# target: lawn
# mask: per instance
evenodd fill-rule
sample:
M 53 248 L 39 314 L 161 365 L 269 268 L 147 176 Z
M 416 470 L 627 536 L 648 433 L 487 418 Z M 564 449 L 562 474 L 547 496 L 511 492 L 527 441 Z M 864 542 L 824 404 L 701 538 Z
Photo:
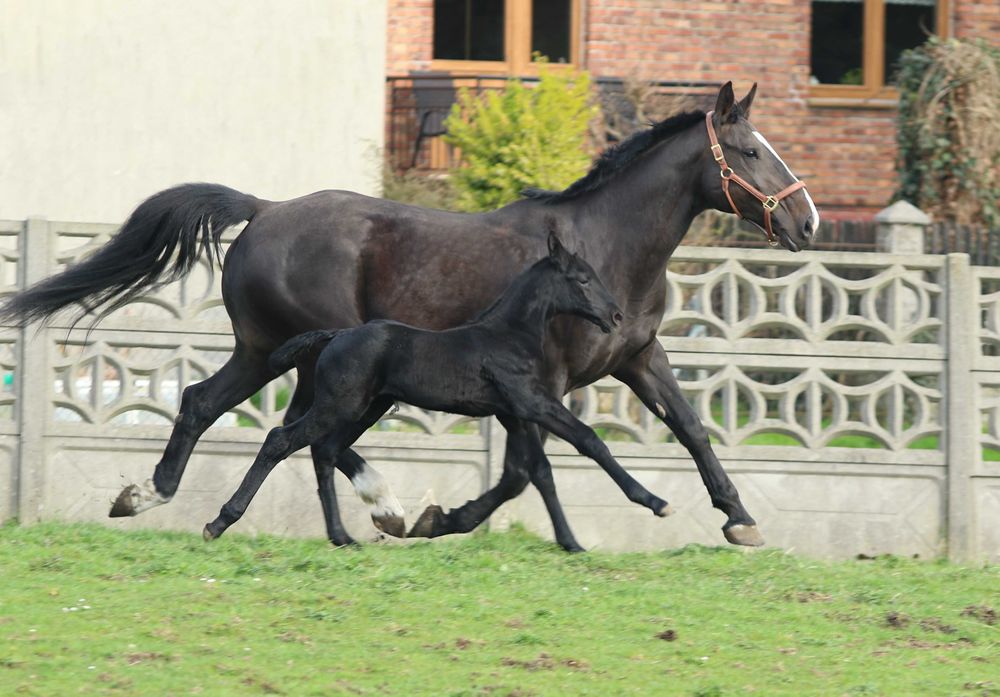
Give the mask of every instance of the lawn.
M 570 555 L 522 531 L 475 535 L 462 539 L 333 550 L 322 541 L 230 535 L 209 545 L 190 534 L 114 531 L 87 525 L 44 524 L 0 527 L 0 695 L 92 695 L 602 695 L 1000 695 L 1000 569 L 891 558 L 834 563 L 817 562 L 768 550 L 754 552 L 693 546 L 659 553 Z

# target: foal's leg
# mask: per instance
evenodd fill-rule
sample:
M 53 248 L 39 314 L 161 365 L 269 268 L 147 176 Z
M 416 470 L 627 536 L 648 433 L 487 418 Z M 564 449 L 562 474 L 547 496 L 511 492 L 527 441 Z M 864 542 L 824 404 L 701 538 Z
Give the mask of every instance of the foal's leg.
M 553 525 L 554 534 L 557 542 L 563 549 L 569 552 L 581 552 L 585 551 L 576 540 L 570 528 L 557 495 L 550 461 L 544 451 L 544 443 L 537 426 L 527 424 L 528 440 L 531 451 L 529 470 L 532 483 L 540 493 Z
M 499 417 L 507 432 L 504 466 L 499 483 L 481 496 L 445 513 L 439 505 L 432 505 L 425 509 L 408 533 L 407 537 L 435 537 L 443 535 L 469 532 L 474 529 L 493 513 L 500 505 L 521 493 L 529 481 L 528 464 L 532 454 L 527 432 L 524 423 L 514 418 Z
M 532 396 L 525 395 L 518 404 L 522 417 L 535 423 L 571 444 L 582 454 L 596 461 L 611 477 L 630 501 L 647 507 L 656 515 L 662 517 L 670 515 L 672 511 L 666 501 L 652 494 L 622 468 L 613 457 L 607 447 L 592 429 L 578 419 L 558 401 L 535 391 Z
M 328 539 L 336 546 L 351 544 L 355 542 L 347 532 L 341 520 L 335 490 L 334 473 L 330 467 L 335 459 L 327 454 L 327 450 L 319 442 L 311 444 L 311 453 L 318 486 L 317 492 L 322 508 Z M 298 367 L 298 380 L 295 391 L 284 417 L 284 425 L 288 425 L 299 419 L 309 408 L 313 400 L 313 380 L 314 360 L 307 365 Z
M 334 433 L 328 434 L 312 445 L 312 454 L 320 486 L 329 485 L 329 495 L 336 507 L 335 495 L 333 491 L 334 466 L 349 477 L 359 497 L 369 505 L 372 523 L 378 530 L 402 539 L 406 534 L 403 508 L 382 475 L 353 450 L 345 446 L 352 444 L 382 417 L 393 405 L 392 399 L 382 399 L 375 402 L 345 439 Z
M 336 498 L 333 465 L 347 476 L 359 497 L 368 504 L 372 521 L 376 528 L 397 537 L 405 537 L 404 509 L 382 475 L 352 449 L 331 448 L 336 443 L 328 443 L 325 438 L 311 445 L 311 452 L 318 485 L 318 494 L 322 505 L 329 539 L 337 546 L 353 542 L 342 523 Z M 285 424 L 290 423 L 306 412 L 313 400 L 315 372 L 315 355 L 297 366 L 299 379 L 293 399 L 285 418 Z M 336 458 L 331 454 L 335 450 L 341 453 Z
M 242 517 L 254 496 L 270 472 L 278 463 L 315 440 L 326 430 L 318 420 L 311 418 L 311 413 L 292 424 L 272 429 L 267 436 L 253 463 L 233 496 L 223 505 L 217 518 L 204 527 L 203 536 L 206 540 L 217 538 L 230 526 Z
M 351 444 L 384 414 L 392 404 L 391 400 L 379 399 L 374 402 L 357 421 L 338 415 L 323 399 L 294 424 L 273 429 L 268 435 L 255 460 L 235 493 L 222 508 L 218 517 L 204 528 L 203 537 L 207 540 L 217 538 L 230 526 L 242 517 L 254 496 L 270 472 L 278 463 L 306 445 L 323 438 L 334 459 L 343 448 Z M 328 466 L 329 474 L 333 474 L 332 468 Z
M 250 352 L 237 343 L 233 354 L 217 373 L 202 382 L 187 387 L 183 392 L 180 411 L 176 418 L 166 449 L 151 478 L 141 485 L 130 484 L 118 496 L 109 512 L 110 517 L 133 516 L 155 506 L 168 502 L 176 492 L 190 455 L 199 437 L 225 412 L 249 397 L 275 377 L 267 366 L 267 355 Z
M 743 506 L 737 490 L 725 472 L 713 451 L 705 428 L 681 391 L 666 354 L 658 342 L 654 342 L 616 373 L 615 377 L 627 384 L 646 406 L 660 417 L 692 455 L 714 506 L 729 517 L 722 529 L 729 543 L 758 547 L 764 543 L 754 520 Z

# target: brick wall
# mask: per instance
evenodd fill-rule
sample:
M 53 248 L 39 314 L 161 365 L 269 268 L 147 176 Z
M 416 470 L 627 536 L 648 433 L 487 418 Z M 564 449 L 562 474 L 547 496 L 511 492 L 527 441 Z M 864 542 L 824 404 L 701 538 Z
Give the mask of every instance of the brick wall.
M 405 75 L 412 71 L 425 71 L 430 69 L 433 44 L 433 0 L 387 0 L 387 54 L 386 69 L 388 76 Z
M 876 212 L 887 204 L 895 188 L 895 110 L 890 108 L 834 108 L 808 104 L 809 64 L 810 0 L 584 0 L 583 64 L 594 76 L 625 77 L 631 75 L 641 79 L 722 82 L 732 79 L 740 96 L 756 81 L 760 85 L 753 120 L 798 175 L 807 180 L 814 198 L 827 214 L 855 217 Z M 390 13 L 388 69 L 392 75 L 429 68 L 432 36 L 432 0 L 389 0 Z M 1000 1 L 953 0 L 954 34 L 964 38 L 975 36 L 1000 40 Z
M 1000 43 L 1000 0 L 954 0 L 954 36 L 965 39 L 980 38 L 990 41 L 995 45 Z

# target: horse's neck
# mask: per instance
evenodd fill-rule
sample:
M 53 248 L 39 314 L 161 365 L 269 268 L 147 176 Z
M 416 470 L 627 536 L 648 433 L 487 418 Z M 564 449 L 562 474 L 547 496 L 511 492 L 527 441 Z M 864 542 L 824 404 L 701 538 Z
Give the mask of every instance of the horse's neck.
M 685 235 L 693 219 L 706 208 L 700 192 L 700 140 L 695 133 L 685 132 L 664 143 L 581 201 L 576 233 L 585 257 L 597 269 L 606 285 L 616 294 L 627 294 L 630 298 L 653 287 L 656 280 L 664 273 L 668 260 Z

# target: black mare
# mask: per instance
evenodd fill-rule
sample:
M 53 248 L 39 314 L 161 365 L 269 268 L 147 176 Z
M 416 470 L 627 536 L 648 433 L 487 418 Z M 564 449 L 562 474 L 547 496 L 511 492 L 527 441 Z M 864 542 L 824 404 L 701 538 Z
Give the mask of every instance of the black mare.
M 665 304 L 667 262 L 696 215 L 707 209 L 736 210 L 756 225 L 764 225 L 764 207 L 742 187 L 729 187 L 732 203 L 726 197 L 702 112 L 677 115 L 633 136 L 605 153 L 585 176 L 562 192 L 528 192 L 525 198 L 488 214 L 459 214 L 410 206 L 342 191 L 324 191 L 286 202 L 269 202 L 217 185 L 185 185 L 158 193 L 139 206 L 112 240 L 84 261 L 9 298 L 0 311 L 0 319 L 22 322 L 45 318 L 72 303 L 110 311 L 144 291 L 183 276 L 203 253 L 218 262 L 218 239 L 225 227 L 249 221 L 226 255 L 221 288 L 235 334 L 234 354 L 214 376 L 185 390 L 169 442 L 149 482 L 126 487 L 113 506 L 111 515 L 134 515 L 174 496 L 196 441 L 216 419 L 276 377 L 267 362 L 268 354 L 292 337 L 312 329 L 353 327 L 373 319 L 391 319 L 431 330 L 457 326 L 480 313 L 526 265 L 544 255 L 543 219 L 553 217 L 565 244 L 591 263 L 626 315 L 619 331 L 605 336 L 590 324 L 568 316 L 554 319 L 545 341 L 545 388 L 554 398 L 610 374 L 624 382 L 674 433 L 691 454 L 715 506 L 725 514 L 724 535 L 732 544 L 761 544 L 760 534 L 712 449 L 707 432 L 684 397 L 656 335 Z M 737 103 L 729 82 L 720 89 L 711 120 L 729 169 L 764 192 L 778 192 L 797 180 L 748 119 L 755 89 Z M 548 467 L 516 467 L 528 449 L 526 432 L 532 424 L 508 431 L 504 471 L 498 487 L 437 520 L 433 532 L 459 531 L 477 523 L 532 481 L 539 489 L 553 519 L 557 539 L 566 549 L 579 549 L 563 517 Z M 335 462 L 372 506 L 373 519 L 390 533 L 402 531 L 402 509 L 378 473 L 349 448 Z M 820 219 L 804 188 L 771 203 L 770 223 L 779 242 L 794 252 L 809 245 Z M 336 545 L 351 541 L 340 520 L 330 468 L 331 448 L 326 441 L 311 446 L 329 537 Z M 314 353 L 298 362 L 299 381 L 285 423 L 300 417 L 312 402 Z
M 669 504 L 647 491 L 618 464 L 600 438 L 545 389 L 544 343 L 547 324 L 554 315 L 571 314 L 589 321 L 607 334 L 624 319 L 620 310 L 589 264 L 563 247 L 553 232 L 548 237 L 549 254 L 516 277 L 497 301 L 473 322 L 441 331 L 424 330 L 389 320 L 375 320 L 351 329 L 313 330 L 291 340 L 271 356 L 270 365 L 278 373 L 292 369 L 299 355 L 325 343 L 315 366 L 313 403 L 303 417 L 270 432 L 237 491 L 204 530 L 205 540 L 215 539 L 240 518 L 274 466 L 294 452 L 324 438 L 334 458 L 351 445 L 398 400 L 422 408 L 479 417 L 494 415 L 513 431 L 530 422 L 562 438 L 602 466 L 631 501 L 645 506 L 660 517 L 669 514 Z M 550 470 L 537 430 L 527 431 L 528 458 Z

